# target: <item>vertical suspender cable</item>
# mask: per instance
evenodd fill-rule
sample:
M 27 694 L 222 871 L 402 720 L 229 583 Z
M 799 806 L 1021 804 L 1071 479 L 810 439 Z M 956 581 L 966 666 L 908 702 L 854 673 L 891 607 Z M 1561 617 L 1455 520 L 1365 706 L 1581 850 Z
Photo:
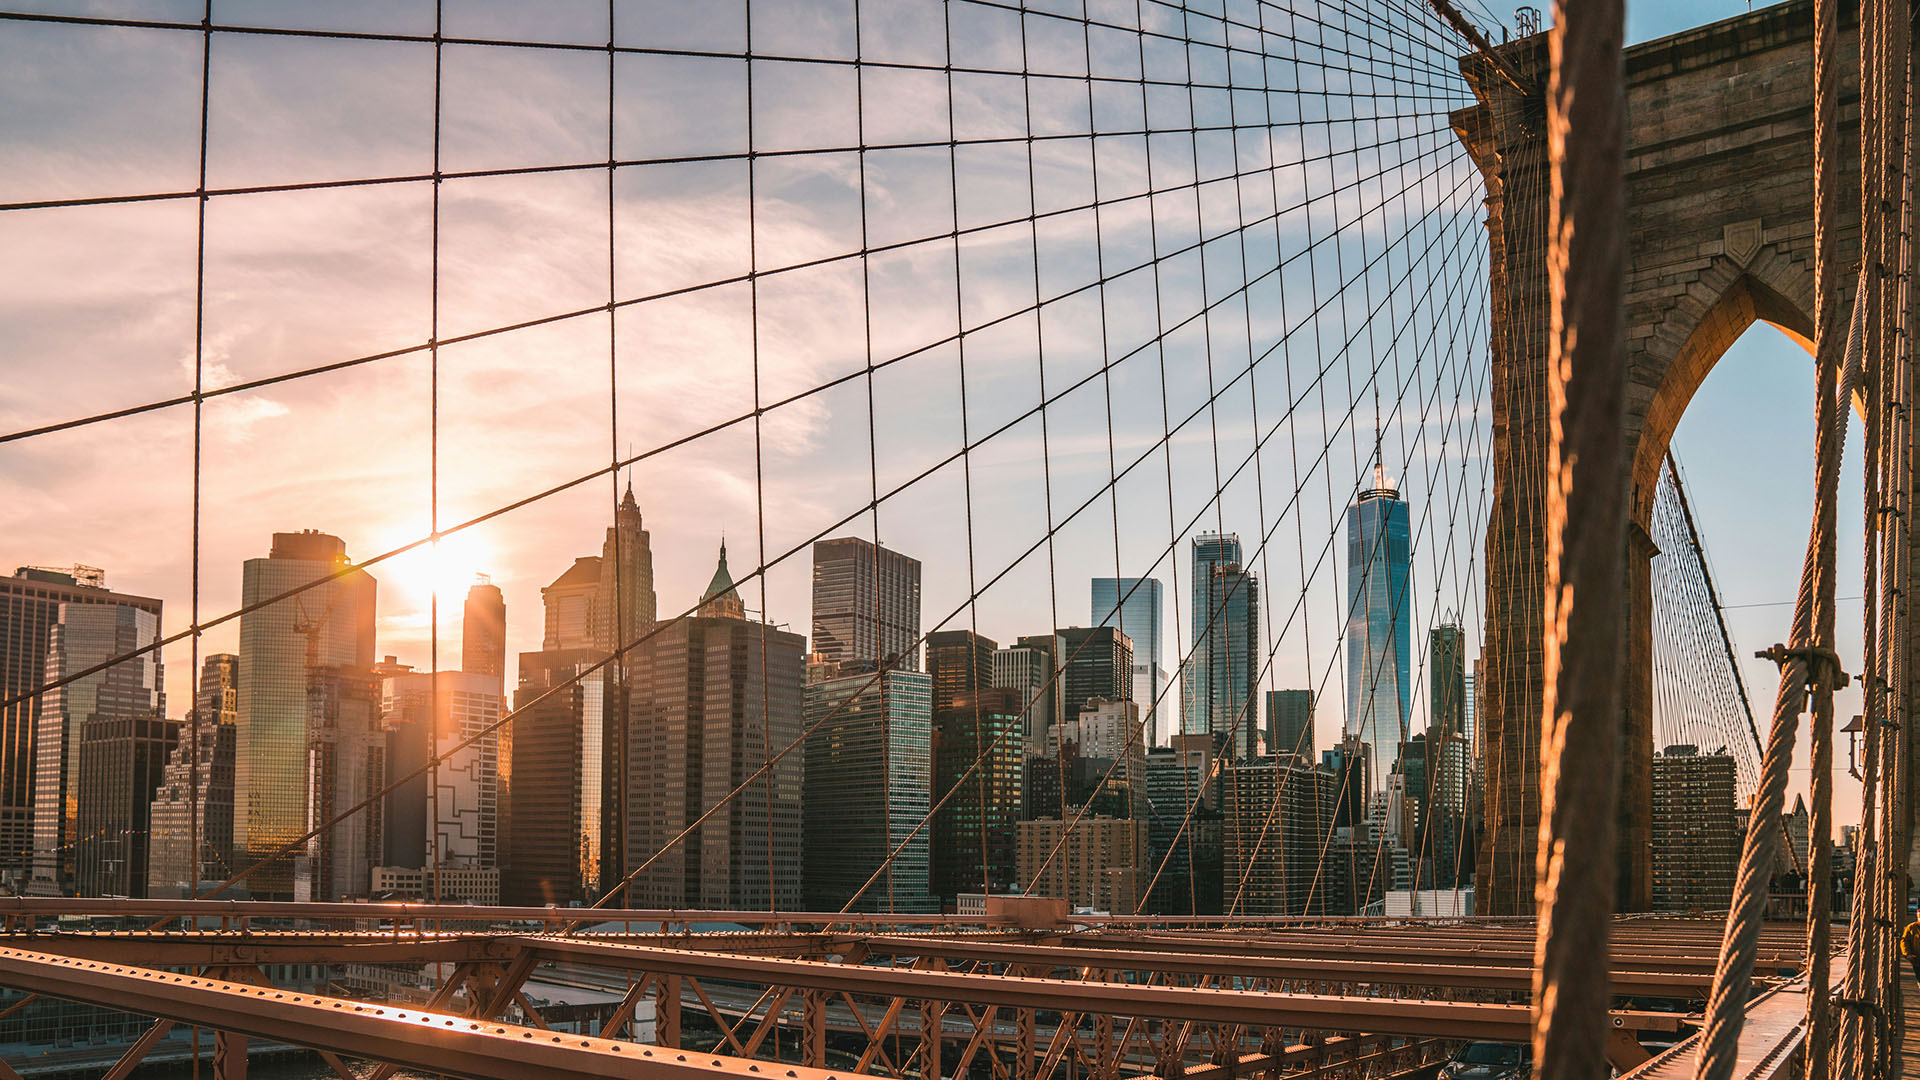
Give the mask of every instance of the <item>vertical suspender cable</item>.
M 1838 666 L 1828 642 L 1832 625 L 1835 497 L 1848 412 L 1838 393 L 1845 350 L 1835 262 L 1837 189 L 1833 169 L 1838 156 L 1835 117 L 1837 78 L 1833 65 L 1837 10 L 1836 0 L 1823 0 L 1816 11 L 1815 177 L 1816 181 L 1816 478 L 1815 509 L 1793 622 L 1792 649 L 1775 649 L 1782 673 L 1767 750 L 1753 805 L 1732 907 L 1724 937 L 1696 1073 L 1697 1080 L 1724 1080 L 1732 1074 L 1758 943 L 1770 867 L 1781 833 L 1780 817 L 1800 712 L 1807 702 L 1810 681 L 1832 689 L 1838 681 Z M 1825 983 L 1824 959 L 1816 952 L 1811 982 Z M 1816 627 L 1827 627 L 1828 638 L 1817 637 Z
M 1539 917 L 1534 984 L 1534 1052 L 1543 1080 L 1598 1076 L 1603 1068 L 1609 988 L 1609 937 L 1615 866 L 1613 838 L 1625 625 L 1626 561 L 1623 288 L 1623 119 L 1622 52 L 1624 9 L 1621 0 L 1560 1 L 1550 36 L 1548 149 L 1551 173 L 1547 272 L 1551 321 L 1548 385 L 1552 438 L 1548 472 L 1540 843 L 1537 858 L 1536 905 Z

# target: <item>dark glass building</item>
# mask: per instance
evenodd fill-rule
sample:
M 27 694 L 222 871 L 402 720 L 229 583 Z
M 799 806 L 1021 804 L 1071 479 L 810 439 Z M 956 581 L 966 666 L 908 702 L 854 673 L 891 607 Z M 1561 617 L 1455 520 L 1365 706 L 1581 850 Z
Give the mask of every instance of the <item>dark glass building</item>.
M 932 752 L 931 678 L 922 672 L 895 670 L 882 673 L 857 673 L 816 682 L 805 689 L 807 735 L 805 749 L 804 850 L 813 855 L 804 865 L 806 911 L 838 911 L 865 886 L 851 910 L 920 913 L 939 910 L 929 890 L 929 834 L 921 825 L 931 806 Z M 886 870 L 869 884 L 869 877 L 885 863 Z
M 933 799 L 939 805 L 951 790 L 954 794 L 935 815 L 931 855 L 933 891 L 944 903 L 963 893 L 997 892 L 1013 885 L 1017 868 L 1017 827 L 1024 805 L 1024 699 L 1016 690 L 992 689 L 964 696 L 943 709 L 938 706 L 939 676 L 934 677 L 936 730 Z
M 1221 785 L 1216 770 L 1218 755 L 1213 735 L 1175 735 L 1172 746 L 1150 750 L 1145 763 L 1149 821 L 1149 856 L 1144 879 L 1153 883 L 1145 901 L 1147 911 L 1158 914 L 1217 914 L 1221 913 L 1222 841 Z
M 1134 648 L 1132 640 L 1113 625 L 1087 628 L 1073 627 L 1057 630 L 1059 663 L 1063 666 L 1059 680 L 1061 713 L 1064 721 L 1075 721 L 1090 701 L 1132 701 Z
M 1313 729 L 1313 693 L 1306 689 L 1267 690 L 1265 697 L 1266 711 L 1265 722 L 1266 753 L 1271 756 L 1293 757 L 1309 763 L 1315 760 Z
M 138 717 L 102 715 L 86 720 L 78 746 L 77 835 L 74 843 L 75 891 L 78 895 L 144 898 L 147 894 L 151 804 L 164 776 L 168 758 L 178 743 L 180 722 L 157 716 Z
M 589 648 L 520 654 L 515 718 L 502 728 L 499 753 L 500 901 L 510 905 L 565 905 L 596 899 L 600 892 L 601 739 L 603 682 L 590 676 L 568 683 L 572 676 L 594 663 L 594 650 Z

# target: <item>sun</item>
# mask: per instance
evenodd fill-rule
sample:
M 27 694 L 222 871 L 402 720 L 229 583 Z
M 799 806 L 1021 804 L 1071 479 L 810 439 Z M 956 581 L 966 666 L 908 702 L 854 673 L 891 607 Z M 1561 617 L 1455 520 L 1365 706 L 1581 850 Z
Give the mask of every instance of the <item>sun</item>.
M 469 587 L 491 566 L 494 553 L 479 537 L 463 533 L 455 533 L 394 558 L 389 565 L 389 571 L 397 586 L 410 595 L 424 602 L 436 596 L 443 602 L 463 599 Z

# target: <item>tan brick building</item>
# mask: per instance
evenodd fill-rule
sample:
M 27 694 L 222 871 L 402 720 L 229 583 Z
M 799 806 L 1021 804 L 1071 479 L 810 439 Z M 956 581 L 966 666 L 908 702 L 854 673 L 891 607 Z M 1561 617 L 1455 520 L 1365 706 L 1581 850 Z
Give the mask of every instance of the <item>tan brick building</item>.
M 1018 828 L 1017 874 L 1019 882 L 1035 895 L 1066 898 L 1073 906 L 1120 914 L 1133 914 L 1139 906 L 1140 893 L 1145 884 L 1146 822 L 1087 814 L 1075 824 L 1071 811 L 1064 824 L 1058 817 L 1019 822 Z M 1053 853 L 1064 831 L 1068 839 L 1057 855 Z

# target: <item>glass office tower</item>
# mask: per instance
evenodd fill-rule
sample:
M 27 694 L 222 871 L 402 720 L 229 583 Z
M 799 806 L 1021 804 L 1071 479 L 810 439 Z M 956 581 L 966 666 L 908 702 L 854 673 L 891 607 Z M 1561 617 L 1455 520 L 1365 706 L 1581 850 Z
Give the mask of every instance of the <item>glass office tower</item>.
M 1146 716 L 1145 735 L 1149 745 L 1162 745 L 1171 732 L 1160 731 L 1159 720 L 1163 705 L 1165 716 L 1177 716 L 1178 700 L 1161 700 L 1168 679 L 1162 662 L 1162 639 L 1163 605 L 1161 582 L 1152 578 L 1132 578 L 1096 577 L 1091 580 L 1091 623 L 1096 626 L 1114 626 L 1133 641 L 1133 699 Z
M 376 579 L 356 569 L 334 580 L 241 616 L 233 836 L 237 865 L 249 865 L 273 855 L 308 831 L 310 668 L 370 668 L 374 660 Z M 244 563 L 242 603 L 251 606 L 335 573 L 349 564 L 344 540 L 321 532 L 275 533 L 269 557 Z M 292 898 L 293 860 L 279 857 L 251 877 L 247 885 L 256 899 Z
M 1183 733 L 1215 735 L 1233 760 L 1243 760 L 1257 753 L 1258 712 L 1254 692 L 1260 673 L 1258 578 L 1243 569 L 1241 542 L 1236 534 L 1204 534 L 1193 539 L 1193 651 L 1184 676 Z
M 1362 491 L 1347 512 L 1348 579 L 1346 645 L 1347 672 L 1345 733 L 1368 745 L 1368 777 L 1376 789 L 1392 771 L 1399 743 L 1408 736 L 1411 664 L 1410 539 L 1408 505 L 1376 465 L 1373 488 Z

